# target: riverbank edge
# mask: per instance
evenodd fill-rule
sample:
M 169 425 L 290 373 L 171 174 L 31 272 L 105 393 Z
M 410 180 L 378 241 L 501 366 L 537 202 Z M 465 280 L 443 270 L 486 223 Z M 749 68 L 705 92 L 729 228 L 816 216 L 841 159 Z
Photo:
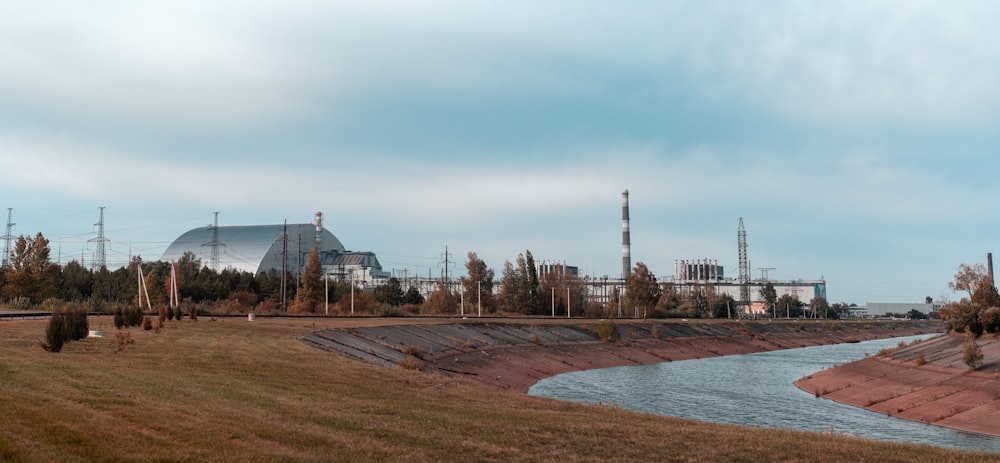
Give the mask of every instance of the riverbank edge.
M 936 321 L 822 321 L 800 320 L 728 321 L 672 321 L 626 320 L 604 321 L 595 320 L 550 322 L 508 320 L 483 322 L 464 320 L 455 323 L 415 324 L 392 326 L 352 328 L 314 332 L 299 339 L 318 348 L 335 351 L 361 361 L 391 367 L 397 366 L 450 376 L 459 376 L 492 386 L 526 393 L 538 380 L 563 373 L 620 366 L 652 364 L 672 361 L 734 355 L 944 332 L 944 325 Z M 601 324 L 613 333 L 601 333 Z
M 963 336 L 951 334 L 888 350 L 868 358 L 842 365 L 801 378 L 794 384 L 802 390 L 836 402 L 904 419 L 942 426 L 964 431 L 1000 437 L 1000 340 L 995 337 L 981 337 L 978 342 L 986 360 L 983 366 L 976 370 L 969 369 L 962 360 Z

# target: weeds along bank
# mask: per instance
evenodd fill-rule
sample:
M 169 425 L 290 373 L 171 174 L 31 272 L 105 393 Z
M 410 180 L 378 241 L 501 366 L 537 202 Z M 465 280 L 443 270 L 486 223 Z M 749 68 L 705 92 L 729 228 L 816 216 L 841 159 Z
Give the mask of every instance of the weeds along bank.
M 486 384 L 525 392 L 532 384 L 545 377 L 572 371 L 749 353 L 941 332 L 944 325 L 933 321 L 845 321 L 841 322 L 779 321 L 669 322 L 592 320 L 591 321 L 550 323 L 484 322 L 367 327 L 318 331 L 300 338 L 303 342 L 316 347 L 337 352 L 359 361 L 469 378 Z

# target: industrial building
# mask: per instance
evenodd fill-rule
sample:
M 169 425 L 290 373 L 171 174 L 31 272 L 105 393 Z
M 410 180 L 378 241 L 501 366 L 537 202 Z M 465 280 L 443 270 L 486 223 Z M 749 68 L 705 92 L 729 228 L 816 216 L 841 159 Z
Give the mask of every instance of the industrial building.
M 323 271 L 334 279 L 353 280 L 362 284 L 372 284 L 389 276 L 382 268 L 374 252 L 348 252 L 338 238 L 322 226 L 322 214 L 317 212 L 315 223 L 227 226 L 210 225 L 193 229 L 181 235 L 169 246 L 161 257 L 163 261 L 176 261 L 189 252 L 213 270 L 233 269 L 258 275 L 274 270 L 280 272 L 284 269 L 292 275 L 299 275 L 312 248 L 317 246 Z

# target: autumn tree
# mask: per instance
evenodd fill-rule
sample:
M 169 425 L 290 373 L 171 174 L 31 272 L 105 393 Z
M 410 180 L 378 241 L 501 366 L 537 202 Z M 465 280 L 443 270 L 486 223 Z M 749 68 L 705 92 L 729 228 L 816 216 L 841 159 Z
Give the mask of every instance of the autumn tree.
M 467 277 L 462 279 L 462 290 L 464 294 L 465 302 L 472 304 L 477 304 L 481 302 L 482 309 L 489 312 L 496 312 L 496 305 L 493 297 L 494 275 L 494 271 L 488 268 L 485 262 L 478 257 L 476 253 L 470 251 L 467 256 L 468 259 L 466 263 Z
M 765 303 L 765 307 L 768 313 L 772 315 L 772 317 L 776 315 L 776 311 L 775 309 L 778 297 L 774 285 L 769 280 L 760 290 L 761 298 Z
M 56 296 L 59 279 L 59 268 L 50 261 L 49 241 L 39 232 L 32 240 L 22 235 L 16 241 L 10 256 L 8 271 L 5 276 L 4 293 L 8 298 L 28 298 L 32 304 L 36 304 L 46 299 Z
M 624 297 L 624 304 L 626 308 L 637 313 L 641 313 L 643 317 L 650 311 L 654 309 L 660 298 L 661 294 L 661 289 L 654 275 L 643 262 L 637 262 L 626 282 L 626 289 Z
M 538 294 L 541 312 L 551 314 L 553 306 L 556 314 L 565 316 L 568 309 L 570 315 L 581 315 L 585 312 L 587 295 L 586 289 L 580 280 L 564 271 L 556 270 L 550 270 L 540 276 Z
M 948 287 L 954 292 L 964 291 L 969 297 L 964 297 L 959 301 L 946 304 L 940 311 L 941 317 L 947 322 L 950 329 L 959 332 L 970 331 L 975 337 L 981 335 L 984 331 L 993 332 L 1000 330 L 1000 326 L 994 324 L 992 314 L 997 312 L 991 308 L 1000 307 L 1000 296 L 983 264 L 961 264 L 952 281 L 948 283 Z
M 301 287 L 297 293 L 294 306 L 294 310 L 298 312 L 314 312 L 324 301 L 324 285 L 321 265 L 317 246 L 313 246 L 307 257 L 307 260 L 300 277 Z
M 516 267 L 509 262 L 505 262 L 503 274 L 501 278 L 500 299 L 500 307 L 503 311 L 530 314 L 541 314 L 538 289 L 539 283 L 537 273 L 531 253 L 527 250 L 526 254 L 518 254 Z

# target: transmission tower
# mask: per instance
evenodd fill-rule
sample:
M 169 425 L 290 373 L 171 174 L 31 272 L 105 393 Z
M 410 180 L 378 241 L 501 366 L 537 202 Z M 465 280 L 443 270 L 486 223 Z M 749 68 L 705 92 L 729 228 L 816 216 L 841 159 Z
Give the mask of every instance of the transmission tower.
M 212 241 L 203 244 L 202 247 L 206 246 L 210 247 L 210 256 L 209 267 L 213 270 L 218 272 L 220 263 L 220 248 L 226 246 L 219 241 L 218 232 L 218 218 L 219 212 L 213 212 L 214 216 L 214 223 L 210 228 L 212 232 Z
M 740 304 L 743 311 L 749 314 L 751 302 L 750 297 L 750 271 L 749 262 L 747 254 L 747 238 L 742 216 L 739 220 L 738 235 L 739 271 L 740 295 Z
M 9 259 L 11 251 L 11 243 L 14 238 L 13 233 L 15 224 L 12 221 L 12 208 L 8 208 L 8 212 L 6 226 L 6 232 L 3 236 L 4 242 L 4 249 L 2 259 L 2 263 L 0 267 L 6 267 L 9 263 Z
M 446 289 L 450 289 L 450 285 L 449 264 L 454 264 L 455 262 L 449 260 L 449 253 L 447 245 L 445 248 L 444 259 L 441 263 L 443 263 L 445 267 L 444 268 L 444 280 L 443 285 Z
M 100 213 L 99 223 L 94 224 L 98 236 L 87 241 L 90 242 L 96 243 L 93 260 L 91 266 L 93 270 L 98 270 L 106 267 L 106 244 L 109 240 L 105 238 L 104 229 L 104 211 L 105 207 L 99 207 Z

